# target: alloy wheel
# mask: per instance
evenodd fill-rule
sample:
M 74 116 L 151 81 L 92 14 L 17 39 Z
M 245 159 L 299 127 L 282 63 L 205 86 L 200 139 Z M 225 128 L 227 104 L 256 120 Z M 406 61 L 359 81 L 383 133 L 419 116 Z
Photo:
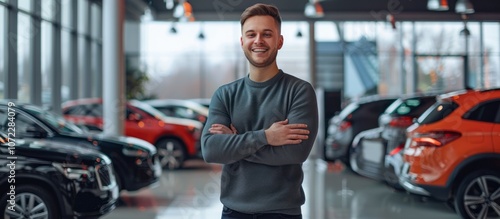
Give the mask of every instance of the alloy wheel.
M 14 208 L 15 212 L 7 208 L 5 211 L 4 219 L 22 219 L 26 218 L 33 219 L 49 219 L 49 212 L 48 208 L 46 204 L 40 197 L 35 194 L 31 193 L 23 193 L 16 195 L 16 200 Z
M 161 140 L 157 145 L 160 163 L 162 167 L 163 168 L 170 169 L 172 170 L 181 168 L 183 163 L 186 158 L 185 152 L 183 146 L 178 140 L 172 139 Z
M 457 193 L 456 201 L 455 205 L 458 212 L 463 218 L 483 219 L 490 218 L 500 218 L 500 176 L 497 174 L 491 174 L 488 172 L 477 172 L 468 176 L 461 184 Z

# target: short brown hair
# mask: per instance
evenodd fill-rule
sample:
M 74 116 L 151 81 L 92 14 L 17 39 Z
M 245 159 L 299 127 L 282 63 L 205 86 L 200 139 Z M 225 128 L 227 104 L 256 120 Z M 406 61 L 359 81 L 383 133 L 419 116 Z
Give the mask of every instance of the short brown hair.
M 246 9 L 241 15 L 240 23 L 242 28 L 244 24 L 247 19 L 251 17 L 260 15 L 269 16 L 273 17 L 277 26 L 279 31 L 281 32 L 281 22 L 282 22 L 278 8 L 275 6 L 266 4 L 258 3 L 256 4 L 251 6 Z

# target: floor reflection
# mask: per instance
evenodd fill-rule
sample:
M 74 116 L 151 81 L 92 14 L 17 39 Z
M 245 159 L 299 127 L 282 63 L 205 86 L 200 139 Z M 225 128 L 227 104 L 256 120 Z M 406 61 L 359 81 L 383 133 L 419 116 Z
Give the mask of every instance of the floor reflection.
M 307 161 L 304 165 L 305 176 L 303 185 L 306 196 L 306 202 L 303 206 L 304 219 L 373 219 L 382 218 L 386 219 L 397 218 L 437 218 L 441 219 L 458 218 L 458 215 L 446 207 L 444 203 L 423 200 L 417 197 L 401 192 L 394 191 L 383 184 L 363 177 L 344 169 L 343 165 L 339 163 L 327 163 L 321 160 L 316 159 Z M 161 179 L 157 187 L 144 189 L 134 193 L 121 192 L 121 204 L 113 211 L 101 218 L 110 219 L 138 218 L 143 219 L 213 219 L 220 218 L 222 205 L 219 201 L 221 165 L 209 165 L 200 160 L 190 162 L 186 169 L 175 171 L 164 171 Z

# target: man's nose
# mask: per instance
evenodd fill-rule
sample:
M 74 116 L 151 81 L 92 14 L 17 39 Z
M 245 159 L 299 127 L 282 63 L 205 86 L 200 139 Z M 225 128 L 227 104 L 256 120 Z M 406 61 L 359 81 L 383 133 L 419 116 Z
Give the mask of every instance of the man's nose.
M 257 34 L 254 40 L 254 44 L 258 44 L 262 43 L 262 36 L 259 34 Z

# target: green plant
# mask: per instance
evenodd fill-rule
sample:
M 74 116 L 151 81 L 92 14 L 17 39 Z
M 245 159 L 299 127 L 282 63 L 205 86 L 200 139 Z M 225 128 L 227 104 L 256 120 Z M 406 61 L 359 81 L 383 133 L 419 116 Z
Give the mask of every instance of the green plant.
M 130 58 L 127 57 L 125 62 L 126 68 L 126 98 L 130 100 L 131 99 L 144 100 L 148 99 L 152 99 L 155 97 L 146 93 L 145 86 L 150 79 L 148 73 L 131 64 Z

